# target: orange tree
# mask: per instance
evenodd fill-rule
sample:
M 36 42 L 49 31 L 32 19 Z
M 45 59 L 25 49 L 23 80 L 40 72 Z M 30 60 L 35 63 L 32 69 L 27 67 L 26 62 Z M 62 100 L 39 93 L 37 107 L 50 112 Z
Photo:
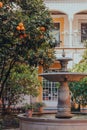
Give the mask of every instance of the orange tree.
M 1 0 L 0 3 L 0 98 L 2 97 L 5 86 L 6 88 L 6 83 L 11 72 L 11 70 L 17 62 L 29 64 L 31 66 L 37 67 L 39 64 L 43 65 L 44 68 L 46 68 L 52 63 L 55 56 L 54 55 L 54 51 L 52 43 L 52 37 L 50 36 L 50 32 L 53 26 L 51 17 L 50 16 L 48 9 L 44 5 L 42 0 Z

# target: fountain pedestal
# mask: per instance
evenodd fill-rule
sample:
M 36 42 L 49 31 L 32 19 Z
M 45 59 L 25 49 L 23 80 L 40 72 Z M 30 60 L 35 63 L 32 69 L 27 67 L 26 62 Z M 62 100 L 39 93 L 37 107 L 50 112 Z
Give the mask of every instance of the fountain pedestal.
M 63 117 L 67 118 L 71 118 L 72 117 L 71 110 L 70 96 L 69 88 L 68 85 L 67 81 L 63 81 L 65 82 L 60 82 L 60 86 L 58 90 L 58 98 L 57 111 L 56 118 L 65 118 Z

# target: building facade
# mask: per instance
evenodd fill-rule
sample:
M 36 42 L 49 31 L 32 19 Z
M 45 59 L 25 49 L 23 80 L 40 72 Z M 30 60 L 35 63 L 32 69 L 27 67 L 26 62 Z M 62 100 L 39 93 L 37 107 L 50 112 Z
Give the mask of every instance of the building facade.
M 56 40 L 55 39 L 56 45 L 55 49 L 56 53 L 56 57 L 57 57 L 61 56 L 63 48 L 65 51 L 65 55 L 73 59 L 73 61 L 70 61 L 68 65 L 68 68 L 71 68 L 72 66 L 80 61 L 82 57 L 82 55 L 85 49 L 84 44 L 84 42 L 87 38 L 87 0 L 44 0 L 44 2 L 46 6 L 49 10 L 51 14 L 54 24 L 55 28 L 52 32 L 53 35 Z M 56 106 L 57 104 L 58 90 L 56 87 L 55 83 L 52 83 L 48 81 L 44 80 L 43 81 L 43 88 L 41 88 L 41 93 L 37 100 L 45 102 L 47 106 Z M 40 70 L 39 72 L 41 72 L 41 67 Z
M 82 55 L 85 49 L 84 44 L 84 42 L 87 38 L 87 0 L 44 0 L 44 2 L 46 6 L 49 10 L 52 17 L 53 21 L 55 27 L 53 31 L 51 32 L 55 39 L 56 45 L 55 49 L 56 55 L 56 57 L 60 57 L 62 53 L 63 49 L 64 49 L 66 56 L 67 56 L 73 59 L 73 61 L 70 61 L 68 65 L 68 68 L 72 68 L 73 66 L 74 65 L 80 61 L 82 57 Z M 54 83 L 47 81 L 41 77 L 39 77 L 39 80 L 43 82 L 43 87 L 41 86 L 39 91 L 41 92 L 37 98 L 33 98 L 29 96 L 30 97 L 25 97 L 25 102 L 29 102 L 40 101 L 45 102 L 47 106 L 55 107 L 57 106 L 58 88 L 56 83 Z M 43 68 L 40 66 L 38 70 L 38 72 L 39 74 L 43 72 Z M 59 67 L 57 65 L 59 64 L 55 63 L 54 68 L 57 67 L 55 68 Z

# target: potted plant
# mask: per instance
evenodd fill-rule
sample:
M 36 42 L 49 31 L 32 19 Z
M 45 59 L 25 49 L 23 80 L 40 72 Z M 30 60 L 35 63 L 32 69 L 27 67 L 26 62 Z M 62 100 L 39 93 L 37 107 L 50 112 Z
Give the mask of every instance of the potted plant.
M 34 104 L 34 108 L 37 109 L 35 110 L 41 113 L 43 112 L 43 108 L 45 105 L 45 103 L 41 102 L 37 102 Z
M 25 104 L 24 108 L 25 110 L 26 116 L 31 117 L 32 117 L 33 109 L 33 105 L 31 104 Z

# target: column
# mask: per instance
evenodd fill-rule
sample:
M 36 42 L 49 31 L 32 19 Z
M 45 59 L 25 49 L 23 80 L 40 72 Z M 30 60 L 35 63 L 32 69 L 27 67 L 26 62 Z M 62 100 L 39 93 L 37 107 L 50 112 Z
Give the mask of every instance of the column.
M 73 15 L 71 14 L 70 13 L 68 17 L 69 19 L 69 47 L 72 47 L 73 37 L 72 25 L 73 19 Z

